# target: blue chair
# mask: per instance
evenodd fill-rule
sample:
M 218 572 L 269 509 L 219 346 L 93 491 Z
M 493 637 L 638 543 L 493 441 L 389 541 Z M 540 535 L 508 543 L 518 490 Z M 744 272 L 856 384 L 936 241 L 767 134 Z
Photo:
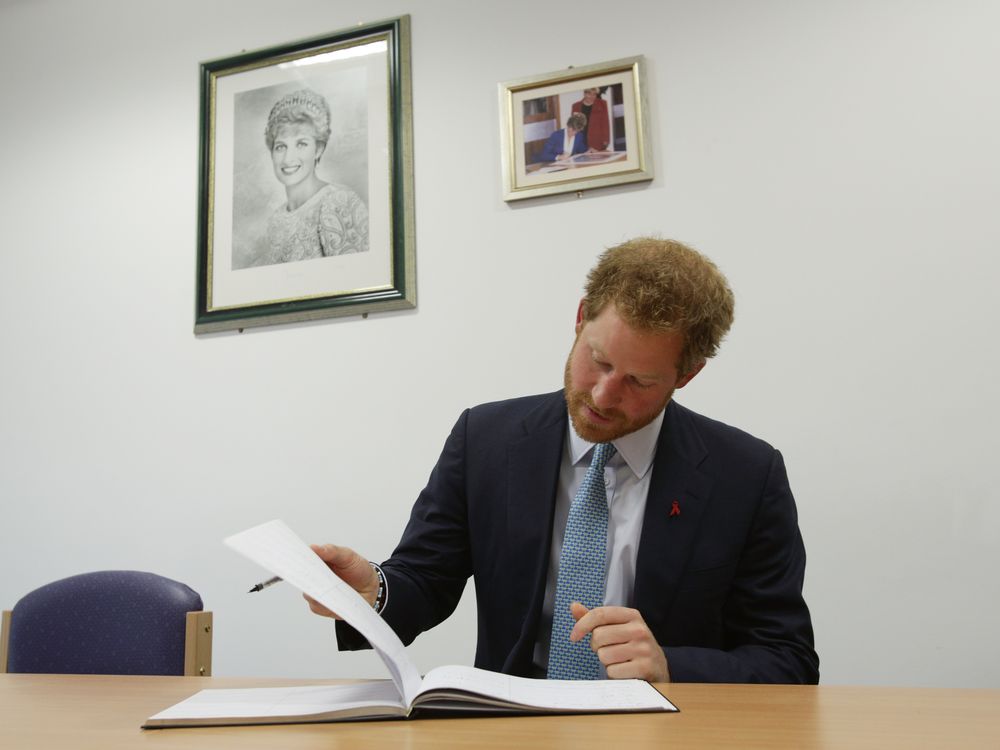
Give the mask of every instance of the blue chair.
M 211 675 L 212 612 L 204 612 L 201 597 L 186 585 L 152 573 L 135 571 L 100 571 L 73 576 L 43 586 L 22 597 L 11 611 L 4 611 L 0 639 L 0 672 L 35 673 L 173 675 Z

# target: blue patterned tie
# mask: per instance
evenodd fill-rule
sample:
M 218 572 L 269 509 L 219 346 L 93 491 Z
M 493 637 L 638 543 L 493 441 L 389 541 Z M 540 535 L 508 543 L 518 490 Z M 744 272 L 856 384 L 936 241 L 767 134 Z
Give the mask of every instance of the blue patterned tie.
M 589 608 L 602 606 L 605 592 L 605 570 L 608 515 L 607 494 L 604 479 L 605 465 L 616 449 L 609 442 L 595 445 L 591 464 L 571 506 L 565 529 L 558 570 L 548 668 L 548 679 L 601 679 L 600 660 L 591 649 L 589 635 L 577 643 L 570 643 L 569 636 L 575 621 L 570 611 L 570 603 L 577 600 Z

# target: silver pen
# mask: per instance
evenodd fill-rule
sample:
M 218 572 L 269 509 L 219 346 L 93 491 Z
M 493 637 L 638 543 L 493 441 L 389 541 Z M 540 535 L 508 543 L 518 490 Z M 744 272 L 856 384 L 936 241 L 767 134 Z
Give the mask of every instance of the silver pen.
M 261 591 L 266 588 L 277 583 L 281 582 L 283 579 L 280 577 L 275 576 L 265 581 L 257 583 L 250 589 L 248 593 L 252 593 Z

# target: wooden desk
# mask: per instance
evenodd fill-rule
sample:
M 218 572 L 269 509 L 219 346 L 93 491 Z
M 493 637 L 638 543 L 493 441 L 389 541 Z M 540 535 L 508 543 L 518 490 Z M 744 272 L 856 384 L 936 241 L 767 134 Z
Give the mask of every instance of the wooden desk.
M 428 749 L 557 748 L 658 748 L 797 748 L 891 749 L 896 748 L 1000 748 L 1000 690 L 678 684 L 658 686 L 682 711 L 678 714 L 607 715 L 453 719 L 304 725 L 154 730 L 140 730 L 139 725 L 150 715 L 205 687 L 239 687 L 320 683 L 324 681 L 232 678 L 83 676 L 0 674 L 0 748 L 78 750 L 240 748 L 295 750 L 302 748 Z

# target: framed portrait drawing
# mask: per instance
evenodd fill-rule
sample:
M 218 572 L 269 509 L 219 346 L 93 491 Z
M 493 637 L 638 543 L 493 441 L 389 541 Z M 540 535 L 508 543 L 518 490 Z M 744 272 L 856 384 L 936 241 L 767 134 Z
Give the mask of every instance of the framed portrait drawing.
M 647 135 L 644 58 L 638 56 L 500 83 L 501 152 L 504 200 L 508 201 L 653 179 L 653 167 Z
M 315 38 L 201 64 L 201 128 L 196 333 L 415 307 L 415 279 L 409 19 L 405 16 Z

